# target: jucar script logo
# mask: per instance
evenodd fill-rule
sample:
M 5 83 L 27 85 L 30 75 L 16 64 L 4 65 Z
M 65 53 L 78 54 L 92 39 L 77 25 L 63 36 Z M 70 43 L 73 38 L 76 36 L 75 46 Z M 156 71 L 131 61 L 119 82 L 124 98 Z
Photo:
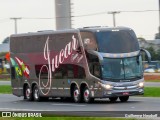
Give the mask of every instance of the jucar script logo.
M 39 77 L 39 84 L 40 88 L 44 88 L 42 89 L 40 89 L 43 94 L 46 95 L 48 94 L 51 88 L 52 80 L 52 72 L 54 72 L 59 66 L 61 64 L 72 54 L 73 50 L 76 50 L 78 46 L 78 41 L 75 37 L 73 34 L 72 39 L 72 41 L 71 41 L 66 45 L 64 49 L 61 49 L 59 53 L 58 54 L 53 57 L 55 58 L 50 58 L 50 53 L 49 46 L 48 42 L 49 44 L 49 38 L 48 36 L 44 47 L 44 58 L 48 63 L 48 65 L 43 65 L 40 70 Z M 45 85 L 44 83 L 41 79 L 42 70 L 45 69 L 48 71 L 48 81 L 47 81 Z

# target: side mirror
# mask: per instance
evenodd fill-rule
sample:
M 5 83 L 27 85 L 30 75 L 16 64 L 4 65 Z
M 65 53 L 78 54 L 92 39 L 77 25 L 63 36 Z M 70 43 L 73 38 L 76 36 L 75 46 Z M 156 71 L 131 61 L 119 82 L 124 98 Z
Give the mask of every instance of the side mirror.
M 87 52 L 93 55 L 97 56 L 101 64 L 103 61 L 103 57 L 99 52 L 92 50 L 87 50 Z
M 146 56 L 147 56 L 148 62 L 149 64 L 151 61 L 151 54 L 145 49 L 143 49 L 141 48 L 140 52 L 145 52 Z

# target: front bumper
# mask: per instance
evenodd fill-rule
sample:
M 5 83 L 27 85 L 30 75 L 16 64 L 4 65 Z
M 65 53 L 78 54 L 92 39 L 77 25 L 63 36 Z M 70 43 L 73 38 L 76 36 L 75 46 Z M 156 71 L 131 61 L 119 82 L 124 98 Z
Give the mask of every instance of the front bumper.
M 127 96 L 142 95 L 144 94 L 144 89 L 142 88 L 136 88 L 138 89 L 124 90 L 108 90 L 102 89 L 95 92 L 95 96 L 93 97 L 98 98 L 105 98 L 114 97 Z
M 122 90 L 116 91 L 118 90 L 103 91 L 102 94 L 103 92 L 103 97 L 114 97 L 127 96 L 141 95 L 145 94 L 144 93 L 144 89 L 142 87 L 141 89 L 133 90 Z

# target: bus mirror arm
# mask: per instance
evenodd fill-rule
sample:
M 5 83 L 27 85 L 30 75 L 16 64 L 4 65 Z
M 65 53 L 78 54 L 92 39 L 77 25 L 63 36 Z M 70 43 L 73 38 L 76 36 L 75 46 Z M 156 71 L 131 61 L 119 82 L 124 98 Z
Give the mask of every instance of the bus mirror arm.
M 92 50 L 87 50 L 87 52 L 98 57 L 99 60 L 102 64 L 103 60 L 103 57 L 99 52 Z
M 149 64 L 151 61 L 151 55 L 146 49 L 142 49 L 141 47 L 140 52 L 140 53 L 142 52 L 146 52 L 145 53 L 147 57 L 148 61 Z

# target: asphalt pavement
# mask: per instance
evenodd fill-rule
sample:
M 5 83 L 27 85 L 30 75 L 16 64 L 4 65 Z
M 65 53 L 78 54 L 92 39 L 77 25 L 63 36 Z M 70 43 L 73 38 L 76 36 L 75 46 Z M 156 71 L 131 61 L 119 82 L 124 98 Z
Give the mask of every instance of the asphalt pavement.
M 70 101 L 63 101 L 60 99 L 51 99 L 47 101 L 37 102 L 31 102 L 24 100 L 23 101 L 23 97 L 17 97 L 11 94 L 0 94 L 0 111 L 18 111 L 23 112 L 28 111 L 32 112 L 37 111 L 44 113 L 50 112 L 50 114 L 61 115 L 65 115 L 91 116 L 107 116 L 111 115 L 112 117 L 118 115 L 116 116 L 120 116 L 120 114 L 124 114 L 126 112 L 130 112 L 126 114 L 130 114 L 136 112 L 135 114 L 156 114 L 160 115 L 160 98 L 140 97 L 130 97 L 129 101 L 124 103 L 123 103 L 118 100 L 117 102 L 113 103 L 110 102 L 109 99 L 96 99 L 94 103 L 90 104 L 82 103 L 74 103 Z
M 11 81 L 0 81 L 0 85 L 11 85 Z
M 145 86 L 148 87 L 160 87 L 160 82 L 145 82 Z

